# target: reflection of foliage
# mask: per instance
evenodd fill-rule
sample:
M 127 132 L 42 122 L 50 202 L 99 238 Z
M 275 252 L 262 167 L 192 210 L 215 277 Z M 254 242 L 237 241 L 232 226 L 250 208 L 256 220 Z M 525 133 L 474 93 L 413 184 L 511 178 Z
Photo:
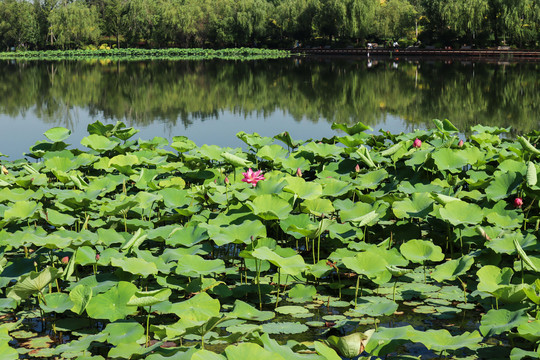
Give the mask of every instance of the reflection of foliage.
M 96 62 L 34 62 L 14 64 L 0 63 L 0 112 L 14 116 L 30 110 L 45 121 L 69 126 L 78 107 L 88 108 L 91 114 L 101 114 L 106 118 L 125 120 L 134 125 L 145 126 L 157 120 L 175 124 L 180 120 L 187 128 L 195 119 L 203 120 L 218 117 L 220 112 L 229 111 L 240 116 L 251 114 L 266 116 L 278 110 L 288 111 L 295 119 L 348 123 L 359 121 L 373 125 L 389 114 L 401 117 L 413 125 L 425 124 L 433 118 L 449 118 L 461 129 L 480 123 L 507 127 L 512 126 L 520 131 L 537 129 L 537 115 L 540 111 L 540 67 L 536 64 L 518 64 L 506 65 L 484 64 L 402 63 L 378 62 L 368 69 L 362 61 L 322 61 L 306 58 L 265 61 L 237 62 L 210 61 Z

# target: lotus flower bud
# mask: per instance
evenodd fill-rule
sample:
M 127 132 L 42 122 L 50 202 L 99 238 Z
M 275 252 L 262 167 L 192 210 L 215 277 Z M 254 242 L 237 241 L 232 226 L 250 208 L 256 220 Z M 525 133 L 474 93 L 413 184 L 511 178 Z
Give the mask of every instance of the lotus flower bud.
M 514 207 L 517 208 L 521 208 L 523 204 L 523 202 L 522 198 L 518 197 L 517 196 L 514 200 Z
M 230 183 L 229 178 L 226 176 L 224 181 L 226 185 L 229 185 Z
M 4 175 L 8 175 L 9 173 L 9 172 L 5 166 L 3 165 L 1 166 L 1 170 L 3 174 Z
M 62 258 L 61 261 L 63 264 L 67 264 L 69 262 L 69 258 L 70 257 L 66 256 Z
M 421 140 L 417 138 L 416 138 L 413 143 L 413 147 L 418 148 L 420 148 L 422 144 Z
M 458 147 L 463 147 L 464 143 L 463 139 L 462 141 L 461 139 L 458 144 Z
M 300 168 L 297 168 L 296 174 L 298 177 L 302 177 L 302 172 Z
M 98 260 L 99 262 L 100 257 L 99 253 L 98 255 L 97 253 L 95 258 L 97 262 Z
M 360 168 L 359 164 L 356 164 L 355 168 L 355 172 L 359 173 L 360 172 Z

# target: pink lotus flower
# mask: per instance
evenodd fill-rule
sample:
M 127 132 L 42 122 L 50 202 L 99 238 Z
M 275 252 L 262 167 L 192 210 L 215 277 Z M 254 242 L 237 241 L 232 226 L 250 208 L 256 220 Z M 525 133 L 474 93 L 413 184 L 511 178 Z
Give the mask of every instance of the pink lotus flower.
M 229 178 L 226 176 L 224 181 L 226 185 L 229 185 L 230 183 Z
M 458 147 L 462 147 L 464 145 L 464 141 L 462 140 L 460 140 L 458 144 Z
M 413 147 L 418 148 L 420 148 L 422 144 L 421 140 L 417 138 L 416 138 L 413 143 Z
M 69 262 L 69 258 L 70 257 L 66 256 L 62 258 L 61 261 L 63 264 L 67 264 Z
M 302 172 L 300 168 L 297 168 L 296 174 L 298 177 L 302 177 Z
M 263 175 L 262 174 L 262 170 L 259 170 L 255 172 L 254 173 L 250 167 L 247 172 L 241 174 L 245 177 L 241 180 L 244 182 L 250 183 L 254 187 L 256 186 L 257 182 L 258 182 L 265 179 Z
M 355 168 L 355 172 L 359 173 L 360 171 L 360 169 L 359 164 L 356 164 Z
M 518 197 L 514 199 L 514 207 L 519 208 L 521 208 L 523 204 L 523 202 L 522 198 Z

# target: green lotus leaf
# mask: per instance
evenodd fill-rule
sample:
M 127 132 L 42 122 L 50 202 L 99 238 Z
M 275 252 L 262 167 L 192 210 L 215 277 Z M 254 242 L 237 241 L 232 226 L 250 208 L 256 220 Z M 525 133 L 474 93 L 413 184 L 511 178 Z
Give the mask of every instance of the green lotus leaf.
M 521 248 L 521 249 L 527 251 L 531 250 L 534 251 L 537 246 L 538 242 L 536 237 L 531 234 L 527 234 L 525 237 L 521 232 L 513 232 L 509 234 L 504 234 L 502 237 L 496 238 L 490 241 L 486 242 L 486 246 L 491 249 L 497 253 L 504 254 L 517 254 L 516 241 Z
M 47 168 L 54 171 L 54 170 L 62 172 L 68 172 L 73 169 L 77 169 L 77 165 L 73 160 L 73 155 L 71 155 L 71 157 L 64 156 L 60 157 L 58 156 L 46 159 L 44 163 L 46 168 Z
M 130 283 L 121 280 L 117 285 L 110 289 L 106 292 L 98 295 L 91 298 L 86 307 L 87 314 L 90 318 L 99 319 L 106 319 L 112 322 L 118 320 L 123 319 L 127 316 L 136 313 L 137 306 L 126 305 L 130 299 L 137 291 L 136 286 Z
M 520 336 L 528 340 L 529 341 L 534 343 L 540 340 L 540 320 L 536 318 L 533 322 L 524 323 L 518 326 L 517 330 Z
M 288 295 L 294 302 L 305 301 L 310 301 L 316 296 L 317 292 L 316 288 L 312 285 L 296 284 L 295 286 L 290 289 Z
M 523 212 L 519 212 L 515 210 L 507 210 L 506 208 L 508 204 L 502 200 L 498 202 L 494 206 L 492 210 L 484 208 L 485 217 L 488 222 L 501 228 L 505 228 L 512 229 L 519 228 L 523 222 L 524 216 Z
M 176 246 L 181 245 L 185 247 L 190 247 L 195 245 L 209 238 L 208 234 L 206 229 L 197 226 L 189 223 L 186 227 L 182 228 L 178 228 L 172 231 L 170 235 L 166 240 L 166 244 L 170 246 Z
M 343 131 L 349 135 L 353 135 L 364 132 L 364 131 L 368 130 L 372 131 L 373 129 L 370 127 L 360 122 L 357 122 L 357 123 L 351 126 L 347 126 L 346 124 L 334 123 L 332 123 L 331 129 L 335 130 L 336 129 L 342 130 Z
M 107 334 L 103 332 L 93 335 L 84 335 L 80 337 L 76 340 L 71 341 L 67 343 L 58 345 L 55 349 L 55 353 L 57 355 L 70 353 L 71 354 L 75 354 L 79 352 L 83 352 L 88 351 L 94 342 L 103 342 L 107 339 Z
M 139 258 L 111 258 L 111 266 L 118 267 L 124 271 L 137 275 L 147 277 L 150 275 L 154 275 L 158 273 L 158 270 L 155 264 L 144 260 Z
M 429 349 L 437 352 L 457 350 L 465 347 L 470 349 L 474 349 L 478 347 L 483 338 L 477 330 L 473 331 L 472 333 L 466 332 L 456 336 L 452 336 L 448 330 L 444 329 L 438 330 L 428 330 L 424 332 L 420 331 L 416 331 L 414 336 L 410 339 L 414 342 L 420 342 L 425 345 Z
M 206 292 L 202 292 L 187 300 L 178 303 L 174 303 L 171 308 L 171 312 L 174 313 L 186 321 L 201 324 L 209 320 L 214 317 L 219 317 L 220 305 L 219 300 L 211 298 Z
M 310 142 L 303 145 L 298 148 L 298 152 L 304 151 L 315 155 L 324 158 L 336 158 L 340 157 L 340 156 L 343 151 L 343 147 L 338 146 L 336 145 L 320 143 Z
M 76 264 L 85 265 L 95 264 L 96 262 L 96 250 L 88 246 L 82 246 L 77 249 L 77 250 L 75 254 L 75 262 Z
M 527 297 L 533 302 L 537 305 L 540 305 L 540 279 L 536 279 L 536 280 L 533 285 L 529 285 L 528 287 L 524 288 L 524 291 Z
M 3 341 L 1 342 L 0 343 L 0 353 L 2 354 L 2 358 L 6 360 L 15 360 L 19 359 L 19 353 L 7 342 L 9 341 Z M 6 330 L 6 336 L 7 334 L 7 328 Z
M 319 355 L 320 354 L 324 359 L 329 360 L 340 360 L 342 359 L 335 350 L 330 347 L 322 342 L 316 341 L 314 344 L 315 349 Z
M 384 169 L 378 169 L 380 170 L 371 171 L 365 174 L 358 175 L 354 181 L 358 189 L 375 189 L 382 181 L 388 177 L 388 172 Z
M 211 351 L 205 350 L 198 350 L 191 356 L 191 360 L 226 360 L 228 359 L 224 356 Z
M 256 133 L 250 134 L 245 133 L 244 131 L 241 131 L 236 134 L 236 136 L 247 144 L 257 149 L 259 149 L 267 145 L 271 144 L 274 140 L 273 138 L 260 136 L 260 135 Z
M 131 321 L 127 322 L 115 322 L 107 324 L 107 325 L 103 331 L 108 334 L 107 341 L 111 344 L 116 346 L 122 343 L 133 343 L 141 339 L 144 335 L 145 331 L 144 327 L 136 322 Z
M 434 270 L 431 274 L 432 278 L 439 282 L 446 281 L 453 281 L 459 276 L 466 274 L 469 269 L 470 269 L 474 262 L 474 257 L 466 255 L 454 260 L 448 261 L 440 265 L 436 266 Z
M 427 261 L 431 261 L 436 262 L 443 260 L 444 258 L 441 247 L 438 246 L 429 241 L 421 240 L 410 240 L 407 242 L 402 244 L 400 247 L 401 254 L 407 259 L 413 262 L 423 264 Z
M 442 121 L 438 119 L 433 119 L 432 121 L 439 131 L 443 132 L 444 133 L 452 133 L 460 131 L 447 119 L 446 118 Z
M 365 333 L 357 332 L 345 336 L 339 337 L 333 335 L 328 337 L 327 341 L 325 342 L 338 351 L 338 353 L 346 358 L 352 358 L 356 357 L 361 354 L 364 350 L 365 345 L 368 341 L 368 337 Z
M 101 152 L 114 149 L 119 143 L 118 141 L 114 141 L 104 136 L 95 134 L 88 135 L 90 136 L 84 137 L 81 141 L 82 145 L 97 151 Z
M 320 184 L 313 182 L 306 182 L 303 178 L 297 177 L 287 177 L 286 180 L 287 184 L 284 189 L 284 191 L 290 192 L 296 195 L 299 199 L 313 200 L 318 198 L 322 196 L 322 187 Z
M 53 127 L 45 132 L 44 135 L 46 137 L 50 140 L 54 142 L 59 142 L 63 141 L 68 138 L 71 134 L 71 130 L 61 127 Z
M 521 349 L 517 347 L 513 347 L 510 353 L 510 360 L 520 360 L 525 358 L 526 359 L 540 359 L 540 352 L 536 351 L 528 351 Z
M 168 300 L 168 299 L 172 292 L 171 289 L 161 289 L 149 291 L 137 291 L 130 299 L 126 305 L 145 306 L 152 306 L 164 301 Z
M 234 304 L 234 308 L 229 315 L 241 319 L 256 321 L 266 321 L 271 319 L 275 317 L 275 313 L 272 311 L 262 311 L 258 310 L 254 307 L 240 300 L 236 300 Z
M 84 310 L 85 310 L 88 303 L 92 298 L 93 294 L 90 286 L 79 284 L 72 289 L 69 294 L 69 297 L 73 303 L 73 307 L 70 309 L 75 313 L 81 315 Z
M 414 270 L 412 269 L 401 268 L 396 266 L 391 266 L 387 265 L 386 267 L 389 272 L 390 272 L 392 276 L 399 277 L 412 272 Z
M 62 226 L 66 225 L 68 226 L 73 225 L 73 224 L 77 219 L 74 217 L 70 215 L 61 213 L 53 209 L 47 209 L 46 212 L 46 220 L 51 224 L 55 226 Z
M 362 252 L 353 257 L 344 257 L 342 260 L 345 266 L 358 274 L 365 275 L 377 284 L 382 284 L 388 282 L 392 276 L 385 266 L 388 264 L 384 258 L 377 254 L 373 254 L 368 251 L 365 252 Z
M 514 273 L 512 269 L 507 267 L 500 269 L 499 267 L 492 265 L 485 265 L 477 271 L 478 282 L 477 287 L 478 290 L 487 292 L 491 293 L 498 289 L 499 287 L 509 285 L 512 277 Z
M 284 159 L 287 155 L 288 151 L 281 146 L 276 144 L 271 144 L 273 145 L 265 145 L 260 148 L 257 152 L 257 156 L 263 159 L 274 162 L 275 161 L 279 161 L 279 159 Z
M 529 161 L 527 167 L 527 171 L 526 175 L 527 185 L 530 187 L 535 186 L 537 183 L 538 178 L 537 177 L 537 169 L 534 163 Z
M 289 215 L 287 218 L 280 221 L 280 226 L 284 232 L 293 236 L 296 238 L 300 238 L 304 237 L 313 238 L 317 232 L 318 228 L 317 224 L 311 220 L 310 215 L 306 214 L 299 214 L 297 215 Z
M 368 315 L 366 316 L 376 317 L 384 315 L 388 316 L 393 314 L 398 308 L 398 304 L 391 300 L 385 298 L 379 297 L 369 297 L 365 296 L 358 299 L 356 307 L 350 312 L 356 316 L 361 316 Z
M 323 186 L 323 196 L 338 197 L 345 194 L 351 190 L 352 188 L 351 184 L 348 182 L 340 180 L 333 178 L 322 178 L 315 181 Z
M 225 272 L 225 264 L 223 260 L 219 259 L 210 260 L 206 260 L 201 257 L 197 255 L 184 255 L 179 261 L 176 269 L 176 273 L 180 275 L 191 277 L 196 277 Z
M 133 169 L 135 165 L 139 165 L 140 163 L 139 158 L 134 155 L 129 154 L 127 155 L 118 155 L 114 157 L 109 160 L 108 167 L 112 167 L 118 170 L 120 173 L 128 175 L 135 173 Z
M 474 225 L 478 224 L 482 222 L 484 216 L 482 210 L 479 206 L 475 204 L 471 204 L 463 201 L 454 201 L 447 203 L 444 207 L 439 209 L 439 212 L 442 218 L 447 221 L 456 226 L 463 224 L 470 224 Z
M 306 200 L 301 203 L 301 207 L 303 212 L 312 214 L 313 215 L 319 217 L 330 214 L 335 210 L 332 203 L 329 199 L 322 199 L 318 198 L 320 199 Z
M 223 152 L 219 155 L 227 162 L 235 167 L 239 167 L 246 168 L 252 166 L 253 164 L 252 162 L 245 159 L 239 156 L 232 154 L 228 152 Z
M 7 296 L 19 301 L 26 299 L 35 294 L 42 291 L 45 287 L 60 276 L 60 270 L 49 266 L 40 272 L 31 272 L 27 275 L 23 275 L 14 286 L 9 289 Z
M 244 360 L 248 359 L 267 360 L 285 360 L 282 356 L 276 353 L 271 352 L 254 343 L 239 343 L 241 344 L 228 346 L 225 350 L 226 355 L 228 360 Z
M 279 255 L 274 251 L 265 246 L 263 247 L 257 248 L 252 252 L 252 256 L 258 259 L 262 260 L 266 260 L 277 266 L 281 269 L 282 274 L 286 274 L 295 276 L 301 274 L 307 267 L 302 256 L 298 255 L 287 257 L 283 257 Z
M 485 192 L 488 199 L 496 201 L 507 197 L 521 184 L 522 180 L 522 175 L 518 173 L 514 172 L 508 172 L 500 174 L 496 172 L 494 179 L 486 189 Z
M 285 219 L 292 210 L 291 205 L 286 201 L 276 195 L 272 194 L 265 194 L 256 197 L 252 202 L 249 201 L 245 203 L 255 214 L 265 220 Z
M 33 201 L 19 201 L 14 203 L 10 208 L 6 209 L 3 215 L 5 221 L 10 221 L 15 219 L 22 220 L 30 218 L 41 208 L 41 204 Z
M 305 325 L 298 322 L 274 322 L 270 323 L 266 323 L 262 324 L 263 332 L 270 334 L 299 334 L 307 331 L 309 328 Z
M 46 312 L 51 312 L 62 313 L 72 308 L 74 305 L 67 293 L 50 293 L 44 296 L 44 302 L 40 302 L 40 307 Z
M 407 326 L 390 328 L 382 327 L 377 330 L 370 338 L 366 346 L 365 350 L 371 355 L 380 357 L 393 352 L 400 346 L 410 341 L 416 335 L 416 331 L 412 326 L 408 325 Z
M 451 170 L 460 169 L 469 164 L 467 158 L 463 155 L 462 151 L 452 149 L 448 148 L 443 148 L 437 150 L 431 155 L 440 171 L 447 170 Z
M 500 301 L 507 304 L 513 304 L 522 303 L 527 297 L 525 291 L 525 289 L 530 285 L 526 284 L 513 284 L 509 285 L 502 286 L 491 292 Z
M 309 310 L 301 306 L 292 306 L 288 305 L 290 306 L 280 306 L 275 308 L 275 311 L 281 314 L 289 315 L 298 314 L 310 314 Z
M 395 201 L 392 205 L 392 209 L 394 213 L 397 218 L 425 218 L 433 209 L 433 200 L 429 193 L 423 192 L 425 193 L 413 193 L 411 197 L 408 197 L 400 201 Z
M 196 144 L 191 140 L 184 136 L 177 136 L 173 137 L 172 142 L 170 145 L 173 149 L 177 150 L 180 153 L 182 153 L 193 149 L 196 148 Z
M 249 244 L 254 239 L 263 238 L 267 236 L 266 228 L 259 220 L 251 221 L 247 220 L 238 225 L 231 224 L 225 227 L 208 227 L 208 234 L 217 246 L 220 246 L 231 243 L 242 243 Z
M 525 309 L 515 311 L 511 311 L 506 309 L 490 309 L 481 319 L 480 331 L 484 337 L 489 337 L 503 333 L 528 322 L 528 317 Z

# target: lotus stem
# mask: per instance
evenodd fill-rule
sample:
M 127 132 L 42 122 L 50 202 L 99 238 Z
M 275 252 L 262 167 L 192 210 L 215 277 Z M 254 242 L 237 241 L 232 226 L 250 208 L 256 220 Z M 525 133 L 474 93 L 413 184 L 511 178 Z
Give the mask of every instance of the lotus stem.
M 359 286 L 360 274 L 357 274 L 357 278 L 355 290 L 355 300 L 354 298 L 355 304 L 355 308 L 356 310 L 357 302 L 358 292 Z
M 152 306 L 149 306 L 149 308 L 147 312 L 146 327 L 146 341 L 145 346 L 148 347 L 149 345 L 149 323 L 150 319 L 151 309 Z
M 395 293 L 397 282 L 397 277 L 395 281 L 394 280 L 393 291 L 393 300 L 395 303 Z
M 277 308 L 279 300 L 280 290 L 280 268 L 278 268 L 278 280 L 277 287 L 276 302 L 275 307 Z

